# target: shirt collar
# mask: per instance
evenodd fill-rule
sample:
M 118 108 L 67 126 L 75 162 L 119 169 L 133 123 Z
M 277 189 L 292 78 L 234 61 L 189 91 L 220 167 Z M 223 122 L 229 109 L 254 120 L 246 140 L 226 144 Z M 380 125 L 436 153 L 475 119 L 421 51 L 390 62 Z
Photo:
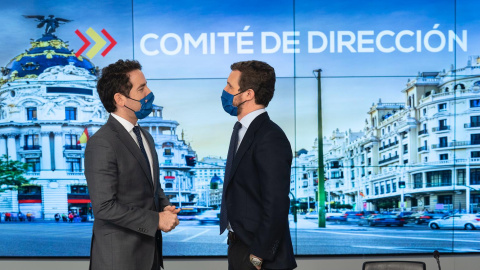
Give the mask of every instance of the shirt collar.
M 132 123 L 122 117 L 115 114 L 116 113 L 111 113 L 111 114 L 115 119 L 119 121 L 126 130 L 126 131 L 130 133 L 133 130 L 134 126 Z M 137 124 L 138 126 L 138 123 Z
M 247 130 L 249 126 L 253 121 L 256 117 L 265 112 L 266 112 L 266 110 L 262 108 L 251 112 L 245 116 L 240 120 L 240 122 L 244 128 L 245 127 Z

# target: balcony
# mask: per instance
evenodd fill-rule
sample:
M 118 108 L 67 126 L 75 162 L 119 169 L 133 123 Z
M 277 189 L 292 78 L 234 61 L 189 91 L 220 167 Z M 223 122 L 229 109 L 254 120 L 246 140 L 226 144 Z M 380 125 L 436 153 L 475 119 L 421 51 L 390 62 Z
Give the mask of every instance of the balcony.
M 82 150 L 82 146 L 80 145 L 66 145 L 64 146 L 65 150 Z
M 23 145 L 23 150 L 40 150 L 40 145 L 25 145 L 24 147 Z
M 428 146 L 423 146 L 418 148 L 418 152 L 428 151 Z
M 472 123 L 468 123 L 464 124 L 464 128 L 476 128 L 480 127 L 480 122 L 470 122 Z
M 392 142 L 383 146 L 384 147 L 380 147 L 379 150 L 380 151 L 387 149 L 393 146 L 395 146 L 399 144 L 399 141 L 394 141 L 396 142 Z
M 399 155 L 395 155 L 397 156 L 390 157 L 383 160 L 380 160 L 379 163 L 380 164 L 386 163 L 394 160 L 399 159 Z
M 426 129 L 424 130 L 422 130 L 418 132 L 418 134 L 419 136 L 424 135 L 428 135 L 428 130 Z
M 426 186 L 427 188 L 432 187 L 439 187 L 452 186 L 452 182 L 450 181 L 445 181 L 437 183 L 428 182 L 427 180 Z
M 432 128 L 432 132 L 448 131 L 450 130 L 450 126 L 438 126 L 440 127 L 436 127 Z
M 447 144 L 436 144 L 432 145 L 432 149 L 447 148 L 451 148 L 455 147 L 460 148 L 464 148 L 464 146 L 475 145 L 476 145 L 480 144 L 480 142 L 479 140 L 476 140 L 472 141 L 459 141 L 451 142 Z

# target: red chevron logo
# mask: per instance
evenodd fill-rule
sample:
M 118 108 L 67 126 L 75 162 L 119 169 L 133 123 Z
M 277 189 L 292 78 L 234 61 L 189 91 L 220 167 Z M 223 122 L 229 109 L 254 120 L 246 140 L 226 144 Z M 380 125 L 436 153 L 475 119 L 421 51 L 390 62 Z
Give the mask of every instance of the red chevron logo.
M 91 43 L 88 39 L 86 39 L 84 35 L 77 29 L 75 32 L 80 38 L 84 43 L 84 45 L 79 49 L 75 55 L 77 57 L 79 57 L 88 47 Z
M 87 52 L 87 55 L 90 59 L 94 57 L 107 43 L 100 35 L 91 28 L 89 28 L 86 33 L 95 43 L 93 47 Z M 117 43 L 115 39 L 113 39 L 111 35 L 104 29 L 100 32 L 110 41 L 110 45 L 100 54 L 104 57 L 106 56 Z M 85 44 L 80 48 L 75 55 L 78 57 L 91 45 L 91 42 L 77 29 L 75 32 Z

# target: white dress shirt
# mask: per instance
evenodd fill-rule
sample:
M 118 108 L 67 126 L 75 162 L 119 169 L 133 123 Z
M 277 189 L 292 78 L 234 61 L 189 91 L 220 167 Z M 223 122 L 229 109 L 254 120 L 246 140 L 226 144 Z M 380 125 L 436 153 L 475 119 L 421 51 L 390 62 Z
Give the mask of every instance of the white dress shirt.
M 140 148 L 137 138 L 134 132 L 133 131 L 134 125 L 130 122 L 127 120 L 113 113 L 111 113 L 112 116 L 122 124 L 122 125 L 131 136 L 136 143 L 139 148 Z M 143 132 L 140 132 L 141 134 L 143 144 L 148 158 L 151 172 L 152 176 L 152 180 L 154 180 L 153 171 L 153 163 L 152 154 L 147 140 Z M 138 126 L 138 122 L 137 124 L 134 126 Z

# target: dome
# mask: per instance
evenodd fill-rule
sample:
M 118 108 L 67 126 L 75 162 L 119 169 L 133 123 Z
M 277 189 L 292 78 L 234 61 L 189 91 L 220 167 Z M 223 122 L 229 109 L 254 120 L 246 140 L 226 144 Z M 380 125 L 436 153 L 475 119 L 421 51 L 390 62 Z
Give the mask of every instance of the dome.
M 211 180 L 210 183 L 210 189 L 218 189 L 219 185 L 222 185 L 223 183 L 222 179 L 221 178 L 216 175 L 218 174 L 214 174 L 214 175 Z
M 5 68 L 2 68 L 2 73 L 5 82 L 21 79 L 37 78 L 44 71 L 49 68 L 57 66 L 64 66 L 73 65 L 76 67 L 85 69 L 92 75 L 96 75 L 96 69 L 93 63 L 81 56 L 76 57 L 74 51 L 68 49 L 68 44 L 52 34 L 45 34 L 40 38 L 31 42 L 31 48 L 15 57 L 9 62 Z

